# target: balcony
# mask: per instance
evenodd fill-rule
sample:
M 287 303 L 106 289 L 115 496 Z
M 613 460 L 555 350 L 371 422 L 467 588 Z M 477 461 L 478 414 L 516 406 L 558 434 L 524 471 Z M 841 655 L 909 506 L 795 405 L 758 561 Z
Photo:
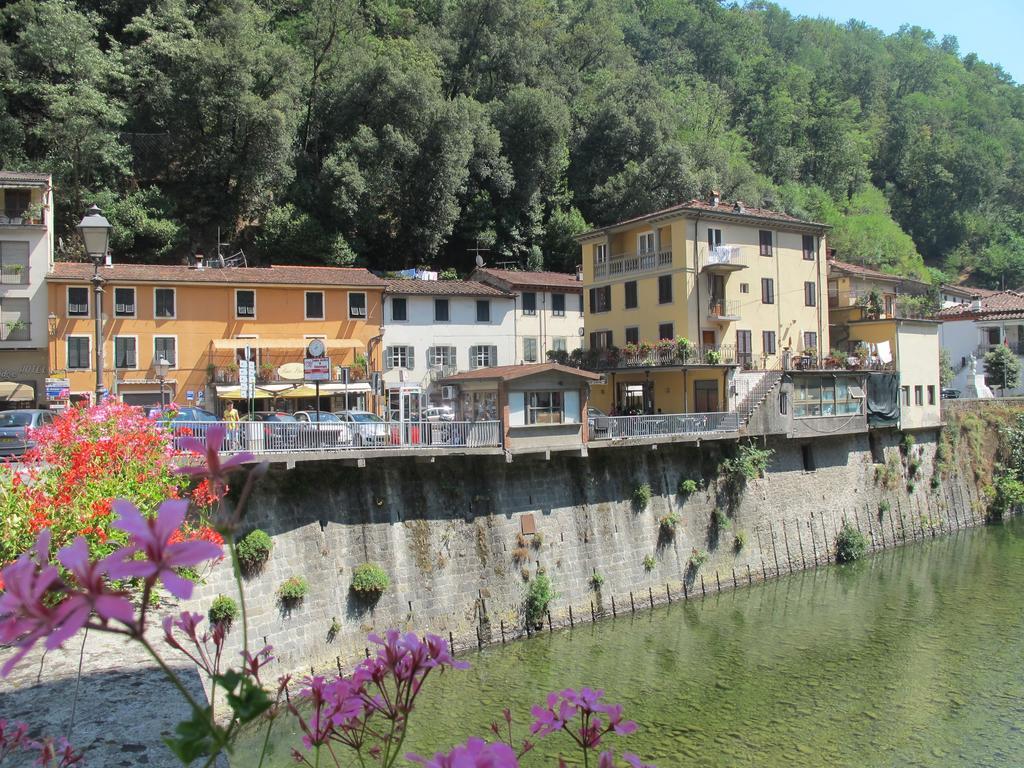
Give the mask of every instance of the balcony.
M 739 303 L 734 301 L 727 301 L 726 299 L 715 297 L 711 297 L 708 304 L 707 318 L 711 321 L 716 322 L 730 322 L 740 320 Z
M 612 348 L 600 350 L 589 350 L 583 354 L 583 367 L 599 371 L 706 365 L 736 365 L 736 353 L 734 345 L 712 345 L 683 347 L 673 341 L 666 340 L 655 344 L 626 345 L 622 348 Z
M 672 249 L 667 250 L 613 255 L 607 262 L 595 264 L 594 275 L 595 279 L 600 279 L 638 273 L 648 272 L 672 266 Z
M 0 227 L 35 226 L 43 226 L 44 222 L 41 216 L 31 216 L 4 214 L 0 216 Z
M 740 246 L 718 246 L 709 250 L 703 250 L 703 263 L 701 269 L 702 273 L 725 274 L 744 269 L 750 265 Z
M 18 320 L 0 322 L 0 341 L 31 341 L 31 323 Z
M 0 285 L 27 285 L 29 282 L 28 278 L 29 274 L 28 268 L 20 264 L 8 264 L 6 265 L 0 265 Z

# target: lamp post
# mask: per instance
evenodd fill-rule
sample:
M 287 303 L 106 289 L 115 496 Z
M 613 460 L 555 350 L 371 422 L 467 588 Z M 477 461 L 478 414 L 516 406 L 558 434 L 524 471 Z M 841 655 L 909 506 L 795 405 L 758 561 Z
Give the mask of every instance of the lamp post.
M 95 402 L 99 404 L 103 394 L 103 328 L 102 311 L 103 279 L 99 272 L 99 268 L 108 251 L 109 238 L 112 227 L 98 206 L 92 205 L 77 227 L 87 252 L 94 262 L 94 273 L 91 281 L 93 286 L 95 298 L 94 305 L 95 322 L 96 374 Z
M 170 368 L 170 363 L 166 358 L 162 357 L 154 363 L 155 372 L 160 386 L 160 410 L 162 414 L 165 407 L 164 386 L 166 377 Z
M 58 327 L 58 317 L 54 312 L 50 312 L 48 316 L 48 330 L 50 339 L 54 340 L 53 343 L 53 363 L 51 371 L 57 370 L 57 358 L 56 339 Z

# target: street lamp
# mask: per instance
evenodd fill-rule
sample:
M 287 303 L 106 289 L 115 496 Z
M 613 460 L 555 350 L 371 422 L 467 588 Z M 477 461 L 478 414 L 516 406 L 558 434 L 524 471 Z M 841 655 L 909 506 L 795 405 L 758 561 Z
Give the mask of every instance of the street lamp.
M 58 328 L 58 317 L 54 312 L 50 312 L 48 316 L 48 326 L 49 338 L 52 340 L 56 339 Z M 57 364 L 57 355 L 56 342 L 54 340 L 53 344 L 53 364 L 51 371 L 56 370 Z
M 160 409 L 162 414 L 165 407 L 164 386 L 166 377 L 169 371 L 171 364 L 165 357 L 160 357 L 154 364 L 156 375 L 160 385 Z
M 103 394 L 103 362 L 102 307 L 103 279 L 99 273 L 99 268 L 108 251 L 109 239 L 112 227 L 98 206 L 92 205 L 77 227 L 87 252 L 94 262 L 94 274 L 91 281 L 94 289 L 95 299 L 94 306 L 95 322 L 96 376 L 95 402 L 99 404 Z

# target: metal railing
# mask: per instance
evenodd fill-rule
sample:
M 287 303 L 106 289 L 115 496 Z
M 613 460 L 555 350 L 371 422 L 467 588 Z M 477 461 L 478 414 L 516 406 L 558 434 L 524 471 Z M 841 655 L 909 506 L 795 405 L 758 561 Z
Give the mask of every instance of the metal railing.
M 590 420 L 589 426 L 591 440 L 640 438 L 655 436 L 694 435 L 734 432 L 739 429 L 739 418 L 735 412 L 709 412 L 711 413 L 666 414 L 597 417 Z
M 594 273 L 595 279 L 654 270 L 671 266 L 672 262 L 672 252 L 670 248 L 657 251 L 617 254 L 605 262 L 595 264 Z
M 720 245 L 710 249 L 703 245 L 699 250 L 703 260 L 703 268 L 726 267 L 748 267 L 748 260 L 741 246 Z
M 218 423 L 225 428 L 225 436 L 220 451 L 228 453 L 248 451 L 258 455 L 277 453 L 318 452 L 342 453 L 370 449 L 409 449 L 487 447 L 501 447 L 502 433 L 499 421 L 457 422 L 381 422 L 359 423 L 335 422 L 270 422 L 242 421 L 232 425 L 225 422 L 197 422 L 175 421 L 170 424 L 175 448 L 181 449 L 185 437 L 205 438 L 209 429 Z
M 670 344 L 655 344 L 646 349 L 611 348 L 603 350 L 585 352 L 584 367 L 603 370 L 690 365 L 730 365 L 736 362 L 735 345 L 709 345 L 681 348 L 675 343 Z
M 710 297 L 708 304 L 708 317 L 713 320 L 720 319 L 738 319 L 740 316 L 738 302 L 732 301 L 717 297 Z
M 4 265 L 0 266 L 0 284 L 7 285 L 27 285 L 29 282 L 29 268 L 19 264 L 13 265 Z
M 18 321 L 4 322 L 0 321 L 0 341 L 29 341 L 31 338 L 31 323 L 23 321 Z

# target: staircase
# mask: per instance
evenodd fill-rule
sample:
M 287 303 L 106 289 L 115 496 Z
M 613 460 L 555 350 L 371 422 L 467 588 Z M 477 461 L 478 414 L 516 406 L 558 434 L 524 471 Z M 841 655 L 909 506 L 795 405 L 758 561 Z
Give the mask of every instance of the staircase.
M 731 411 L 722 424 L 723 430 L 737 431 L 746 425 L 755 412 L 779 383 L 782 377 L 782 370 L 765 370 L 761 371 L 740 371 L 735 374 L 734 382 L 736 389 L 737 404 L 735 409 Z

